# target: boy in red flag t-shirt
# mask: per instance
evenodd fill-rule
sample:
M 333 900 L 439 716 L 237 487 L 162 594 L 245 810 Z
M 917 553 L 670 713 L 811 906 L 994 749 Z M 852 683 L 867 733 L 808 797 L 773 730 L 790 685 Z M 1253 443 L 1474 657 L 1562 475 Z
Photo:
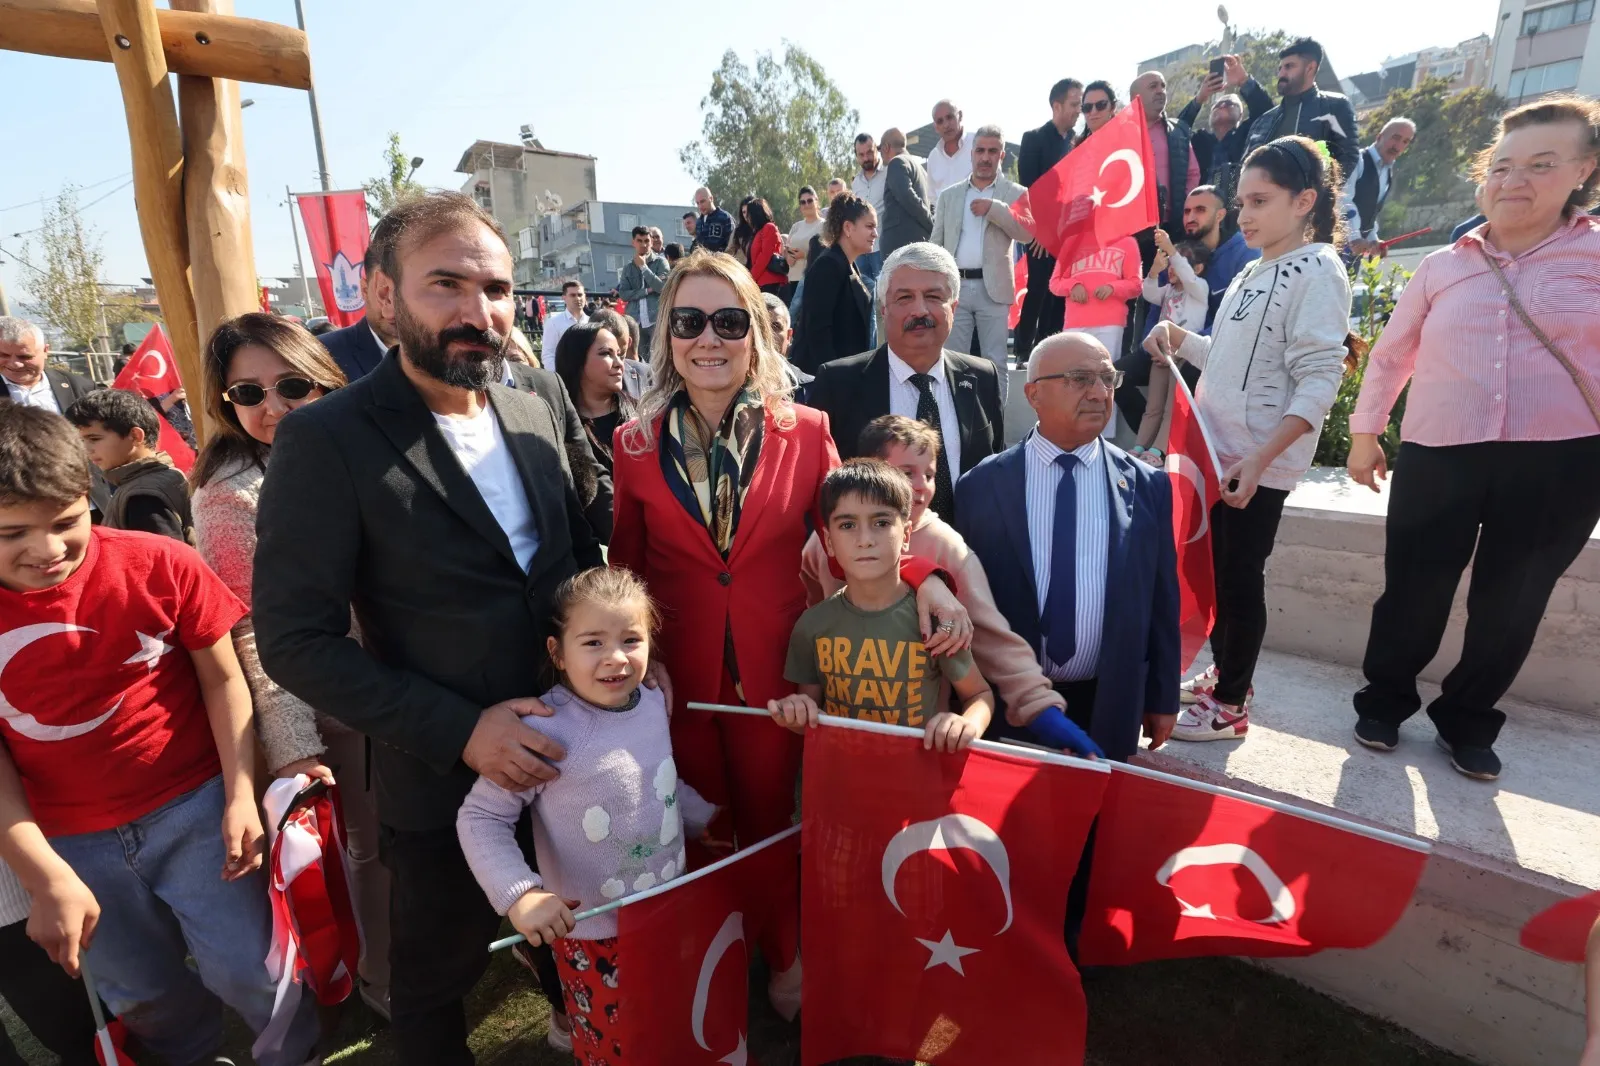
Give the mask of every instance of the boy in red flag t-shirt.
M 37 408 L 3 404 L 0 408 L 0 852 L 33 896 L 28 933 L 72 973 L 78 972 L 80 948 L 105 1000 L 147 1047 L 171 1063 L 210 1063 L 222 1044 L 221 998 L 259 1032 L 271 1016 L 275 989 L 264 966 L 271 940 L 271 914 L 261 871 L 263 829 L 255 802 L 250 698 L 229 634 L 246 609 L 188 546 L 165 537 L 91 527 L 87 499 L 90 476 L 79 434 L 63 417 Z M 317 1033 L 314 998 L 306 996 L 280 1042 L 255 1057 L 260 1066 L 298 1066 L 311 1060 Z

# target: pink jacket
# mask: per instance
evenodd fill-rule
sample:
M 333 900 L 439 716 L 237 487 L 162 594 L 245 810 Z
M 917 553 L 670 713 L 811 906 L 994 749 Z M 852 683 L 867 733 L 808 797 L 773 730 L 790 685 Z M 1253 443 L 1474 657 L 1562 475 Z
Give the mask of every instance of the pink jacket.
M 1066 299 L 1065 325 L 1066 329 L 1123 325 L 1127 319 L 1127 302 L 1141 295 L 1143 283 L 1140 254 L 1136 242 L 1130 237 L 1124 237 L 1072 261 L 1058 260 L 1050 282 L 1050 292 Z M 1069 295 L 1076 284 L 1082 284 L 1089 293 L 1088 303 L 1079 304 L 1071 300 Z M 1096 299 L 1093 292 L 1106 283 L 1112 286 L 1112 293 L 1104 300 Z

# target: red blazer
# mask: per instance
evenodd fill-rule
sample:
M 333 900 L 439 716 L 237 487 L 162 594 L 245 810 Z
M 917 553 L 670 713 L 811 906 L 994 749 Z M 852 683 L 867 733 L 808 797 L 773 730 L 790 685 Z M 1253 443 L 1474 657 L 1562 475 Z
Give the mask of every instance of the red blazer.
M 771 260 L 780 250 L 780 234 L 775 224 L 769 222 L 753 237 L 749 252 L 750 271 L 758 286 L 787 283 L 787 276 L 770 272 L 767 267 Z
M 721 690 L 725 629 L 730 626 L 747 704 L 760 707 L 795 690 L 782 676 L 790 637 L 808 597 L 800 575 L 801 555 L 811 528 L 820 528 L 819 496 L 822 478 L 840 462 L 825 413 L 797 404 L 795 425 L 780 429 L 768 413 L 759 461 L 744 503 L 730 558 L 724 563 L 699 518 L 692 518 L 666 484 L 659 446 L 639 456 L 627 453 L 624 430 L 618 430 L 614 455 L 614 530 L 608 553 L 609 563 L 633 570 L 645 580 L 664 615 L 655 650 L 671 676 L 679 709 L 688 701 L 716 702 Z

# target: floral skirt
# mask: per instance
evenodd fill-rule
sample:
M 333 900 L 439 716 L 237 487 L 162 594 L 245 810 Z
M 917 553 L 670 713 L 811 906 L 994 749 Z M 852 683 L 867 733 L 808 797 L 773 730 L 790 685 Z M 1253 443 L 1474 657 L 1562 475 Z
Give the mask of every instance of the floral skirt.
M 613 1066 L 624 1061 L 620 1025 L 621 1002 L 618 988 L 617 937 L 589 940 L 566 937 L 556 941 L 553 947 L 568 1014 L 571 1020 L 574 1056 L 584 1066 Z

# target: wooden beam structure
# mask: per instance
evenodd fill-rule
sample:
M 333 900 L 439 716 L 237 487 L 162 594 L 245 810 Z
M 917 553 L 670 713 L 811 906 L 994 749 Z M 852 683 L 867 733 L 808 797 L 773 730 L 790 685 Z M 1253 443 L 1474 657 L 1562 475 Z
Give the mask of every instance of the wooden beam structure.
M 184 202 L 184 158 L 176 108 L 157 26 L 154 0 L 98 0 L 100 21 L 122 91 L 130 138 L 136 207 L 148 263 L 183 383 L 202 396 L 198 325 L 190 276 L 190 254 Z
M 181 74 L 178 79 L 178 98 L 185 164 L 184 189 L 192 283 L 199 338 L 207 338 L 223 320 L 259 309 L 260 302 L 250 225 L 250 206 L 238 81 Z M 175 7 L 199 13 L 232 15 L 234 0 L 170 0 Z
M 306 90 L 313 87 L 308 36 L 294 27 L 204 10 L 157 10 L 155 14 L 152 39 L 159 41 L 165 67 L 176 74 L 232 80 Z M 115 62 L 118 45 L 102 31 L 102 21 L 95 0 L 0 0 L 0 49 L 75 59 Z

